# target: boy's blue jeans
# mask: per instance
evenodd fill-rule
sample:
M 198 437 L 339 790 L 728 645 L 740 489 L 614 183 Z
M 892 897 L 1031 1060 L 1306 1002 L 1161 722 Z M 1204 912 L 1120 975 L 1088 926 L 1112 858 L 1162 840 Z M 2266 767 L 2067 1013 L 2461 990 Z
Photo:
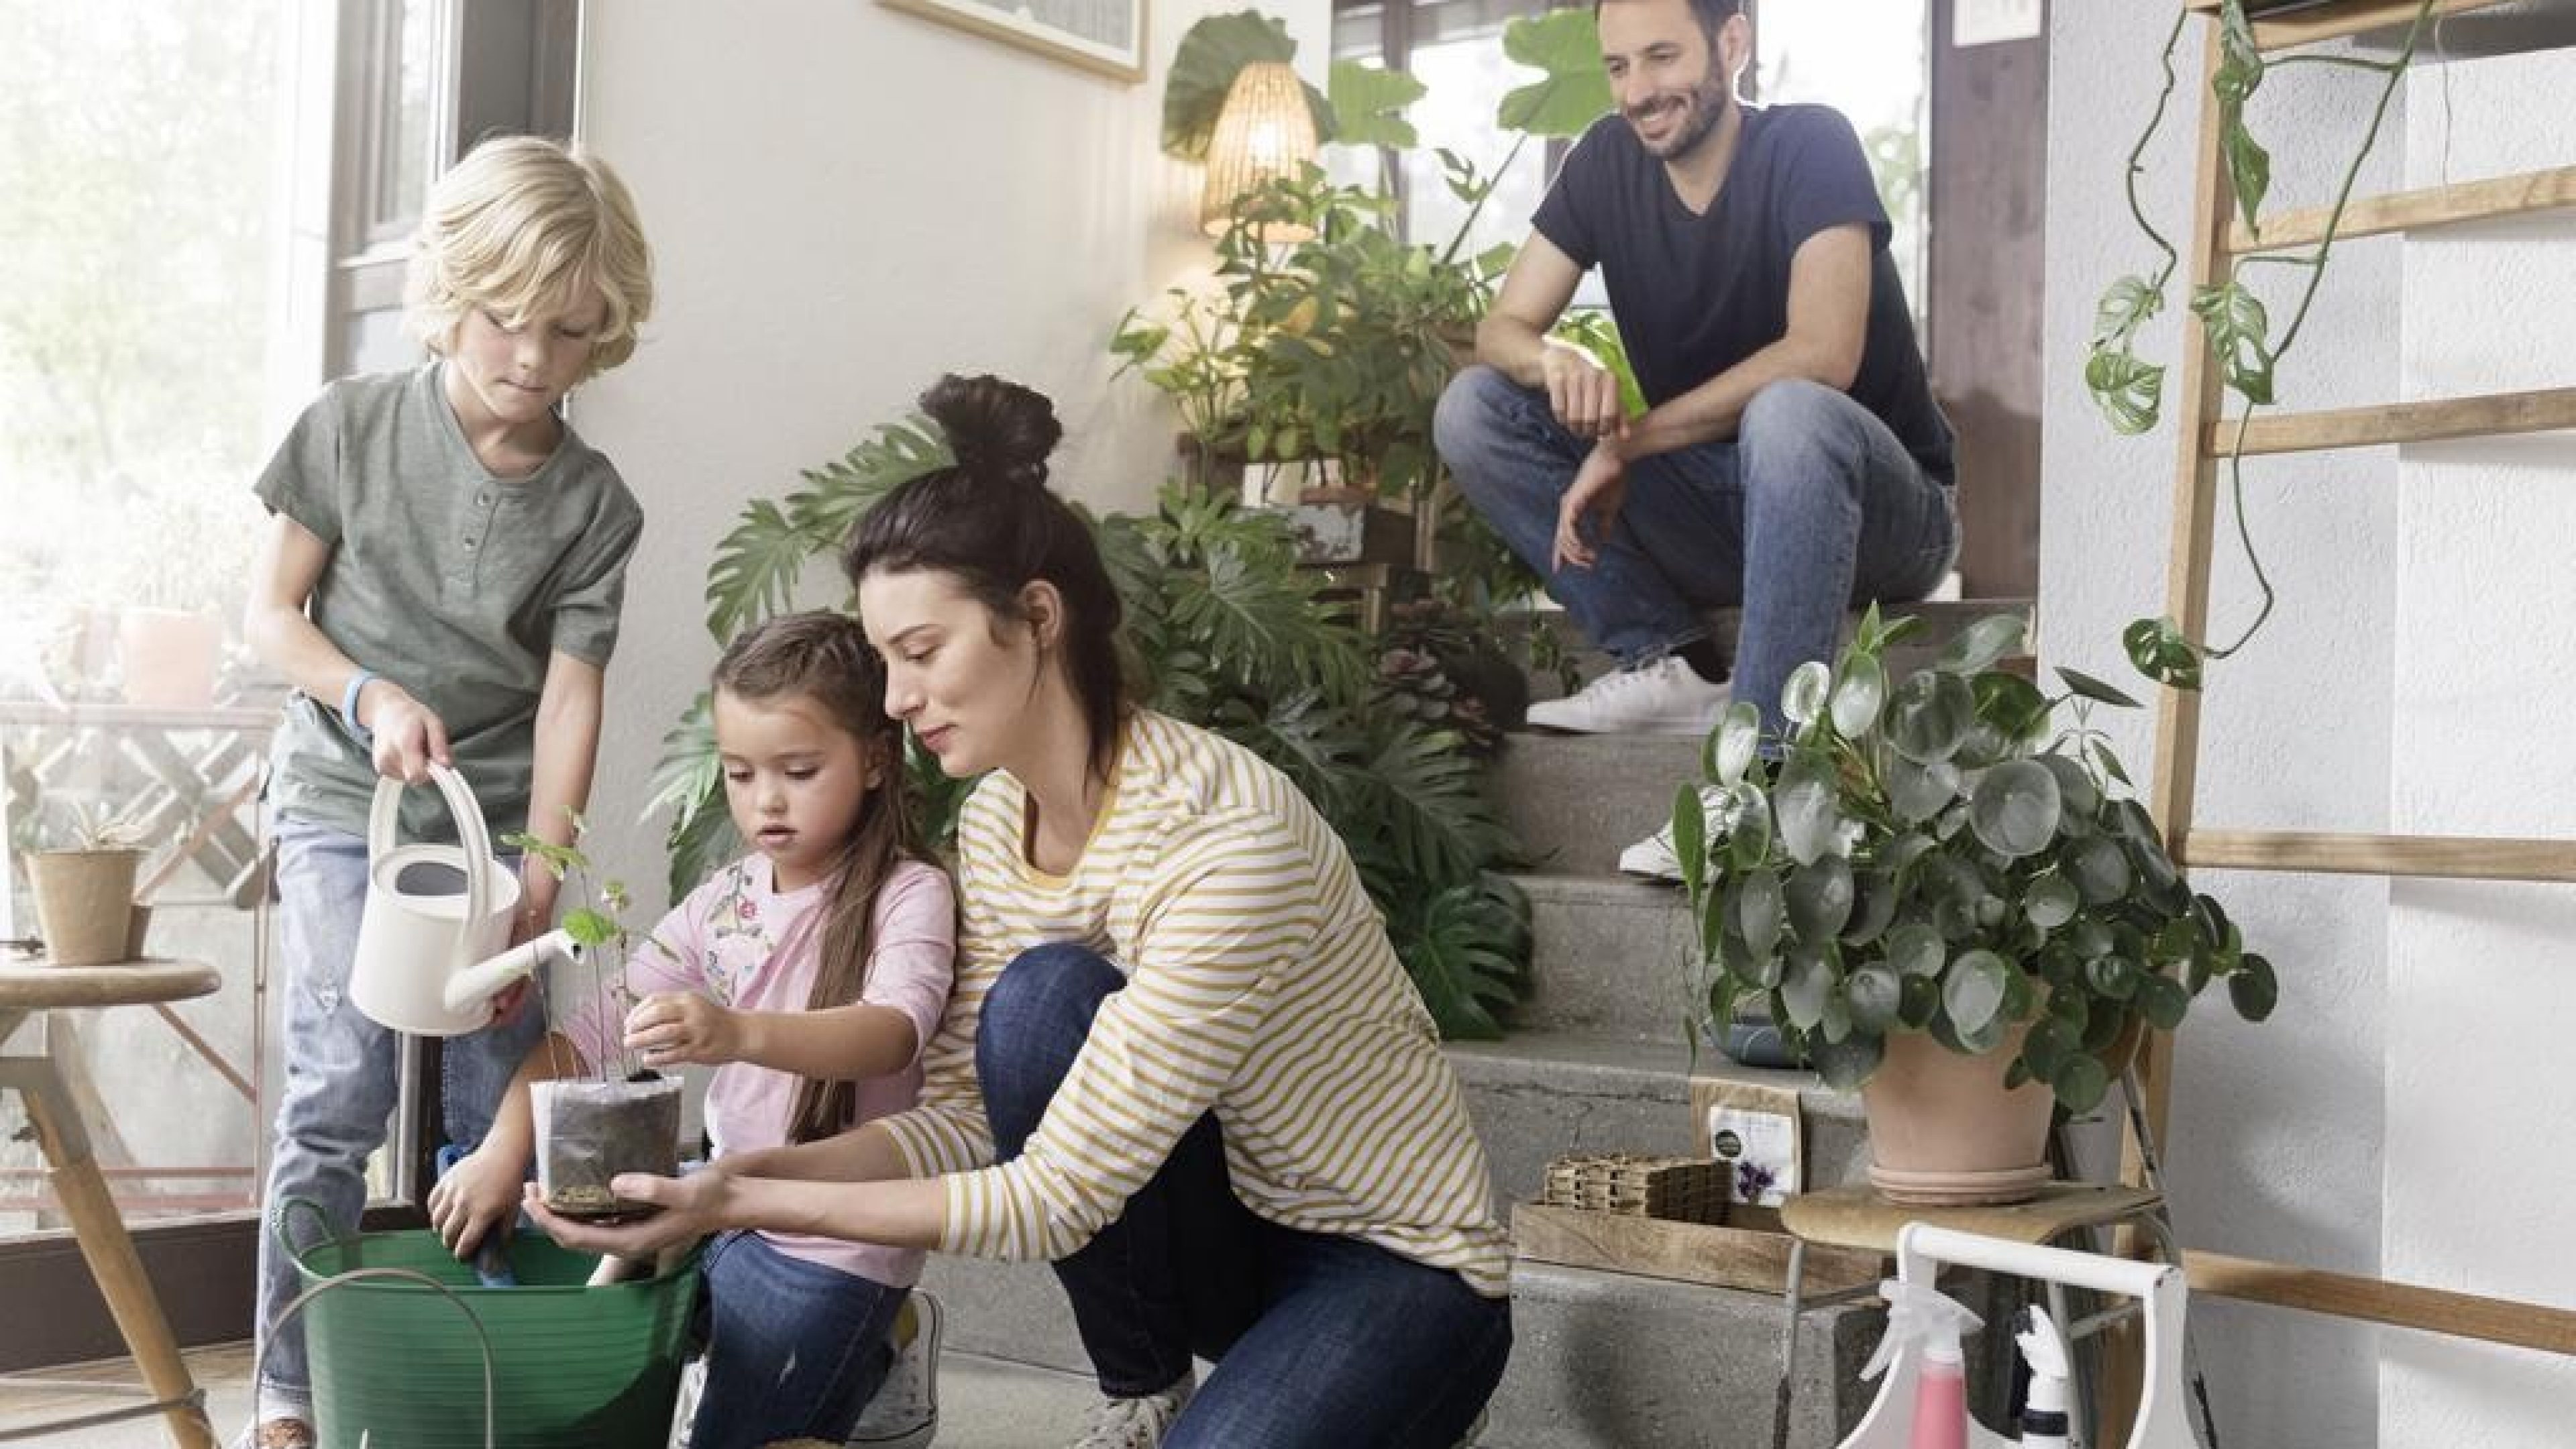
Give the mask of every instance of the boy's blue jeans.
M 1230 1188 L 1217 1121 L 1211 1114 L 1194 1125 L 1119 1218 L 1075 1254 L 1054 1264 L 1104 1393 L 1131 1397 L 1167 1388 L 1189 1370 L 1194 1355 L 1219 1364 L 1164 1442 L 1165 1449 L 1450 1449 L 1462 1439 L 1501 1378 L 1512 1340 L 1508 1303 L 1476 1294 L 1454 1273 L 1413 1262 L 1357 1238 L 1295 1231 L 1264 1221 L 1245 1208 Z M 1080 1051 L 1100 1002 L 1126 983 L 1120 970 L 1084 946 L 1064 943 L 1033 948 L 1008 966 L 985 999 L 978 1031 L 977 1071 L 1000 1159 L 1019 1153 Z
M 259 1387 L 259 1417 L 310 1417 L 310 1384 L 301 1316 L 272 1335 L 270 1321 L 300 1290 L 297 1271 L 267 1225 L 287 1197 L 307 1199 L 323 1210 L 323 1226 L 298 1213 L 293 1228 L 303 1246 L 306 1234 L 357 1232 L 366 1197 L 365 1162 L 383 1144 L 398 1097 L 399 1035 L 360 1014 L 347 996 L 366 891 L 367 844 L 361 836 L 281 817 L 273 822 L 280 901 L 279 938 L 286 982 L 283 1031 L 285 1075 L 263 1203 L 256 1328 L 265 1356 Z M 446 1137 L 468 1149 L 481 1141 L 517 1068 L 545 1032 L 544 1012 L 532 1001 L 514 1021 L 444 1042 L 441 1086 Z
M 699 1330 L 707 1349 L 707 1379 L 690 1435 L 691 1449 L 752 1449 L 787 1439 L 814 1438 L 837 1444 L 846 1439 L 892 1367 L 890 1332 L 908 1291 L 788 1256 L 752 1232 L 723 1233 L 707 1246 Z
M 1771 734 L 1781 730 L 1780 695 L 1789 674 L 1806 661 L 1832 659 L 1844 611 L 1859 601 L 1918 599 L 1938 584 L 1957 551 L 1958 528 L 1951 488 L 1930 476 L 1879 418 L 1838 390 L 1803 381 L 1778 381 L 1761 389 L 1742 413 L 1734 440 L 1702 444 L 1631 463 L 1618 527 L 1598 544 L 1594 566 L 1549 572 L 1560 502 L 1592 445 L 1558 424 L 1544 392 L 1525 389 L 1491 367 L 1474 366 L 1454 378 L 1438 404 L 1436 443 L 1468 501 L 1536 573 L 1590 641 L 1629 668 L 1652 662 L 1706 636 L 1699 611 L 1741 605 L 1732 697 L 1756 703 Z

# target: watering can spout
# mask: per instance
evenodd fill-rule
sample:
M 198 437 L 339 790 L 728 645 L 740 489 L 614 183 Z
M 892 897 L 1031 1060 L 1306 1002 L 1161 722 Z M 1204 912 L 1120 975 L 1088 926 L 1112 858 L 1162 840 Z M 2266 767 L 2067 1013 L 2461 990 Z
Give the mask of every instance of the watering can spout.
M 550 963 L 579 963 L 585 951 L 565 930 L 558 928 L 480 963 L 455 972 L 443 985 L 444 1006 L 451 1012 L 466 1012 L 489 1000 L 512 983 L 532 975 Z

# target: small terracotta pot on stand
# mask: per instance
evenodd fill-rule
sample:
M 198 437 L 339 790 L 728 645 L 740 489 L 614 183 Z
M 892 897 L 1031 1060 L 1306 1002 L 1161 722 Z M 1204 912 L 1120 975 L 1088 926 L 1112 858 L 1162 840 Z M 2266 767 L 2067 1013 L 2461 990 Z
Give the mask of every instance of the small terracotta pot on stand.
M 1931 1206 L 2000 1204 L 2029 1200 L 2053 1175 L 2045 1157 L 2055 1095 L 2045 1083 L 2029 1082 L 2007 1092 L 2002 1083 L 2009 1064 L 2019 1056 L 2027 1023 L 2015 1026 L 1994 1052 L 1972 1056 L 1951 1052 L 1925 1032 L 1891 1032 L 1880 1068 L 1862 1088 L 1871 1146 L 1870 1183 L 1890 1202 Z

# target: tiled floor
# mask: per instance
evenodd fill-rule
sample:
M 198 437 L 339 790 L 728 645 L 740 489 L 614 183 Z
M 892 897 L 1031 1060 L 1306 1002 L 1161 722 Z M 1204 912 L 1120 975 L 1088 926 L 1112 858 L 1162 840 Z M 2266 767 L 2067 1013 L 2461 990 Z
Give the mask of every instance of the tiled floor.
M 942 1420 L 938 1443 L 944 1449 L 1059 1449 L 1073 1437 L 1095 1391 L 1085 1379 L 953 1354 L 943 1355 L 939 1384 Z M 208 1400 L 217 1428 L 225 1437 L 238 1433 L 249 1413 L 250 1350 L 246 1344 L 191 1351 L 187 1359 Z M 30 1388 L 15 1379 L 0 1378 L 0 1431 L 131 1402 L 102 1393 Z M 34 1441 L 51 1449 L 164 1449 L 173 1442 L 158 1418 L 54 1433 Z M 70 1377 L 89 1382 L 139 1383 L 128 1360 L 64 1370 L 46 1377 Z

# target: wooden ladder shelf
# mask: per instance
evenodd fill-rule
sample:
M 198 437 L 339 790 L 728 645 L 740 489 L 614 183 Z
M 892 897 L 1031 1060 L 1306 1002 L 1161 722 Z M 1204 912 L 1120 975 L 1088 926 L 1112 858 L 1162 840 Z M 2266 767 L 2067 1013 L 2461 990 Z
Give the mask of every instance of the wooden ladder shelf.
M 2576 841 L 2275 832 L 2201 827 L 2193 812 L 2202 696 L 2168 688 L 2160 693 L 2153 802 L 2176 860 L 2188 867 L 2576 883 Z M 2190 1282 L 2203 1293 L 2576 1356 L 2576 1311 L 2205 1252 L 2187 1252 Z M 2576 427 L 2576 386 L 2537 391 L 2254 418 L 2245 428 L 2244 453 L 2269 454 L 2499 435 Z M 2190 638 L 2207 638 L 2213 533 L 2222 461 L 2235 444 L 2239 421 L 2222 416 L 2220 382 L 2198 317 L 2185 316 L 2180 395 L 2179 459 L 2168 584 L 2170 614 Z M 2576 165 L 2503 178 L 2353 200 L 2337 228 L 2337 239 L 2429 228 L 2576 206 Z M 2203 102 L 2189 262 L 2194 287 L 2223 279 L 2233 256 L 2316 243 L 2325 233 L 2328 208 L 2289 210 L 2263 219 L 2259 240 L 2235 218 L 2215 106 Z M 2253 23 L 2259 50 L 2282 50 L 2416 22 L 2423 0 L 2344 0 Z M 2157 1141 L 2167 1141 L 2172 1060 L 2170 1036 L 2155 1033 L 2141 1063 L 2144 1116 Z M 2208 13 L 2203 81 L 2218 67 L 2217 0 L 2182 0 L 2188 10 Z M 2485 9 L 2505 0 L 2433 0 L 2435 16 Z M 2125 1176 L 2143 1182 L 2145 1166 L 2134 1134 L 2130 1135 Z

